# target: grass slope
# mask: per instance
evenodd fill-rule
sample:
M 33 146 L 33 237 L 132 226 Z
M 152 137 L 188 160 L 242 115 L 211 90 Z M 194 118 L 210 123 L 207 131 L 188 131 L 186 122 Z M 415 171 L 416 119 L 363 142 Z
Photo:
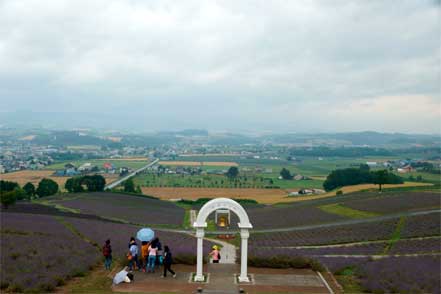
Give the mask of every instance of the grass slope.
M 343 206 L 344 205 L 338 204 L 329 204 L 327 205 L 319 206 L 319 208 L 326 212 L 346 217 L 358 219 L 361 218 L 366 218 L 378 216 L 379 214 L 375 213 L 362 211 Z

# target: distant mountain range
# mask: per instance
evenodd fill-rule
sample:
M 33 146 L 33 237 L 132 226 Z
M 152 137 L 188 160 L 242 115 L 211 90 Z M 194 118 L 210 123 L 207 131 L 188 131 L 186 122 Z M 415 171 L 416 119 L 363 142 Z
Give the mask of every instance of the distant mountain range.
M 10 128 L 3 126 L 0 130 L 0 140 L 20 139 L 44 145 L 113 145 L 152 146 L 163 144 L 188 143 L 220 145 L 265 144 L 298 146 L 302 147 L 315 146 L 324 146 L 389 147 L 395 148 L 424 146 L 429 147 L 441 147 L 441 136 L 429 135 L 373 132 L 369 131 L 363 132 L 335 133 L 317 133 L 313 134 L 301 133 L 254 135 L 230 133 L 214 133 L 201 129 L 186 129 L 179 131 L 164 131 L 146 134 L 126 134 L 122 132 L 108 132 L 93 130 L 52 130 L 36 128 L 30 129 L 18 127 Z M 116 143 L 114 137 L 120 138 Z

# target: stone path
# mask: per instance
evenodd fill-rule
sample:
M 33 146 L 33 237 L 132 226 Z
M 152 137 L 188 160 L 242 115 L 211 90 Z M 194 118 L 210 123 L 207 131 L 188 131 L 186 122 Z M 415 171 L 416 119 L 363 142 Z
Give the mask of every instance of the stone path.
M 205 268 L 206 272 L 210 273 L 209 282 L 208 284 L 202 286 L 203 290 L 203 293 L 231 293 L 238 294 L 238 285 L 234 283 L 234 274 L 239 271 L 238 265 L 234 264 L 208 264 Z
M 197 288 L 202 288 L 204 293 L 220 293 L 229 294 L 238 293 L 240 288 L 244 289 L 249 294 L 260 293 L 339 293 L 339 290 L 331 292 L 317 274 L 310 270 L 286 269 L 249 268 L 249 273 L 253 279 L 250 284 L 245 283 L 237 284 L 234 275 L 239 273 L 239 265 L 233 264 L 209 264 L 204 266 L 204 273 L 209 273 L 209 278 L 208 283 L 190 283 L 191 273 L 195 271 L 195 266 L 183 265 L 174 265 L 174 269 L 177 273 L 177 277 L 173 279 L 170 275 L 166 278 L 160 278 L 161 271 L 157 269 L 156 273 L 149 274 L 140 272 L 134 272 L 135 277 L 134 282 L 129 284 L 125 283 L 113 286 L 112 291 L 120 293 L 196 293 Z
M 220 252 L 221 256 L 220 264 L 235 264 L 236 258 L 236 247 L 233 245 L 227 242 L 215 239 L 208 238 L 204 237 L 204 240 L 210 241 L 214 243 L 222 245 L 222 248 Z

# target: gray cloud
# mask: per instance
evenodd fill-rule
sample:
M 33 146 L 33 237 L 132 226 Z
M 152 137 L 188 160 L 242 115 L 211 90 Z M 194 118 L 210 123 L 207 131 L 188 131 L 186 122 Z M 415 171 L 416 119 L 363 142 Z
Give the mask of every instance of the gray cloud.
M 106 113 L 106 117 L 130 118 L 137 117 L 143 122 L 136 126 L 153 129 L 168 128 L 203 127 L 211 129 L 249 129 L 301 131 L 318 130 L 327 131 L 376 130 L 438 133 L 440 124 L 440 8 L 436 1 L 227 1 L 144 1 L 88 0 L 64 1 L 2 0 L 0 4 L 0 103 L 3 112 L 22 110 L 35 111 Z M 409 105 L 414 104 L 419 111 L 409 112 Z

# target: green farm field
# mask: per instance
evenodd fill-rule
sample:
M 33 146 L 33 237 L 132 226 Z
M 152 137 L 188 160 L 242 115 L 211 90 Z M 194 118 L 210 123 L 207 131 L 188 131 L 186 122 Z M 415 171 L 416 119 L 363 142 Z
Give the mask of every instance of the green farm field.
M 302 180 L 298 181 L 294 180 L 282 180 L 278 179 L 278 175 L 272 175 L 259 174 L 252 176 L 240 176 L 233 180 L 229 180 L 225 175 L 190 175 L 164 174 L 159 176 L 154 174 L 143 174 L 134 178 L 135 184 L 146 187 L 193 187 L 216 188 L 268 188 L 272 187 L 276 188 L 287 189 L 316 188 L 322 188 L 323 180 Z

